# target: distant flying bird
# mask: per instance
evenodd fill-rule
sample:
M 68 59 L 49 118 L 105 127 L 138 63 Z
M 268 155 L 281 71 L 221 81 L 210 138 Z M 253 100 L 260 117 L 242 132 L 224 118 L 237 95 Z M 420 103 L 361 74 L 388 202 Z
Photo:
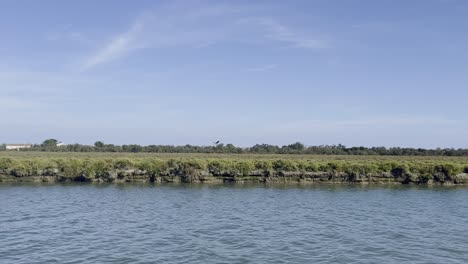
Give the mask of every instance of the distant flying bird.
M 215 146 L 216 145 L 220 143 L 219 139 L 218 141 L 214 142 Z

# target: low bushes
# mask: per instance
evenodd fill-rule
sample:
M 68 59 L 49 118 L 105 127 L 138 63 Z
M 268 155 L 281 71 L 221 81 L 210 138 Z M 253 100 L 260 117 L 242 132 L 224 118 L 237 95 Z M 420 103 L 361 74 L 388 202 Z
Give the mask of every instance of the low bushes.
M 319 156 L 311 156 L 307 159 L 281 158 L 261 158 L 237 156 L 216 158 L 155 158 L 151 157 L 117 158 L 86 157 L 76 158 L 40 158 L 0 157 L 0 174 L 19 177 L 36 176 L 58 176 L 68 180 L 78 177 L 83 180 L 98 179 L 109 181 L 117 175 L 146 175 L 150 177 L 169 176 L 186 176 L 211 175 L 215 177 L 224 176 L 275 175 L 289 172 L 306 173 L 322 172 L 335 175 L 346 174 L 355 176 L 378 175 L 386 174 L 395 177 L 419 177 L 422 182 L 434 179 L 451 179 L 462 173 L 468 173 L 468 164 L 465 160 L 435 159 L 395 159 L 391 160 L 384 158 L 379 159 L 371 158 L 367 160 L 360 157 L 355 159 L 336 157 L 328 157 L 328 160 Z

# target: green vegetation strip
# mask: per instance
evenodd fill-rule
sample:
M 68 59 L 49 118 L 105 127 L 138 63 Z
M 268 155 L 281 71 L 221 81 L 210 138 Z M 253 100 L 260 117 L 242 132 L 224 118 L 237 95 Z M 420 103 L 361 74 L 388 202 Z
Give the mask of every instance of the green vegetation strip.
M 21 151 L 36 152 L 101 152 L 134 153 L 197 153 L 238 154 L 281 154 L 314 155 L 369 155 L 416 156 L 463 156 L 468 157 L 468 149 L 441 148 L 433 149 L 411 148 L 393 147 L 389 148 L 383 147 L 347 147 L 341 144 L 337 145 L 306 146 L 299 142 L 287 145 L 280 146 L 267 144 L 257 144 L 251 147 L 239 147 L 232 144 L 225 144 L 218 142 L 213 142 L 213 146 L 203 146 L 185 145 L 181 146 L 165 145 L 152 145 L 144 146 L 135 144 L 127 145 L 121 145 L 105 144 L 100 141 L 95 142 L 94 145 L 68 144 L 64 145 L 55 139 L 47 139 L 41 144 L 35 144 L 28 148 L 22 148 Z M 0 144 L 0 152 L 8 150 L 6 144 Z
M 468 171 L 468 157 L 422 157 L 366 156 L 275 155 L 197 154 L 152 154 L 82 153 L 53 153 L 9 152 L 0 155 L 0 179 L 9 179 L 33 177 L 50 177 L 58 181 L 130 181 L 137 176 L 148 181 L 152 181 L 176 177 L 181 181 L 203 181 L 209 179 L 219 179 L 233 181 L 247 180 L 262 182 L 288 178 L 299 182 L 305 179 L 321 175 L 320 181 L 369 182 L 374 178 L 389 182 L 412 183 L 468 183 L 467 175 Z

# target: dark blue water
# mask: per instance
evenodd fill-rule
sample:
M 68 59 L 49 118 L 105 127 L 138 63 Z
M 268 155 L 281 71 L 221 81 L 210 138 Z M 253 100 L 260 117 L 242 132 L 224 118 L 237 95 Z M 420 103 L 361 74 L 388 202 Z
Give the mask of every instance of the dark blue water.
M 323 186 L 253 186 L 231 185 L 218 186 L 196 185 L 164 186 L 136 185 L 9 185 L 0 185 L 0 263 L 468 263 L 468 188 Z

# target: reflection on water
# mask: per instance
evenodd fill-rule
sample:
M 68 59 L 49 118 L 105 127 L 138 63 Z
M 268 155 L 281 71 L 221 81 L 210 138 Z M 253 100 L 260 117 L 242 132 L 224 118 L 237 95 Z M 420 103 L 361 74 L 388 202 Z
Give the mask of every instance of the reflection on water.
M 465 248 L 468 243 L 468 188 L 461 187 L 327 185 L 262 185 L 222 184 L 218 185 L 188 184 L 175 185 L 123 184 L 2 184 L 0 188 L 0 263 L 195 263 L 377 263 L 468 263 L 468 254 Z

